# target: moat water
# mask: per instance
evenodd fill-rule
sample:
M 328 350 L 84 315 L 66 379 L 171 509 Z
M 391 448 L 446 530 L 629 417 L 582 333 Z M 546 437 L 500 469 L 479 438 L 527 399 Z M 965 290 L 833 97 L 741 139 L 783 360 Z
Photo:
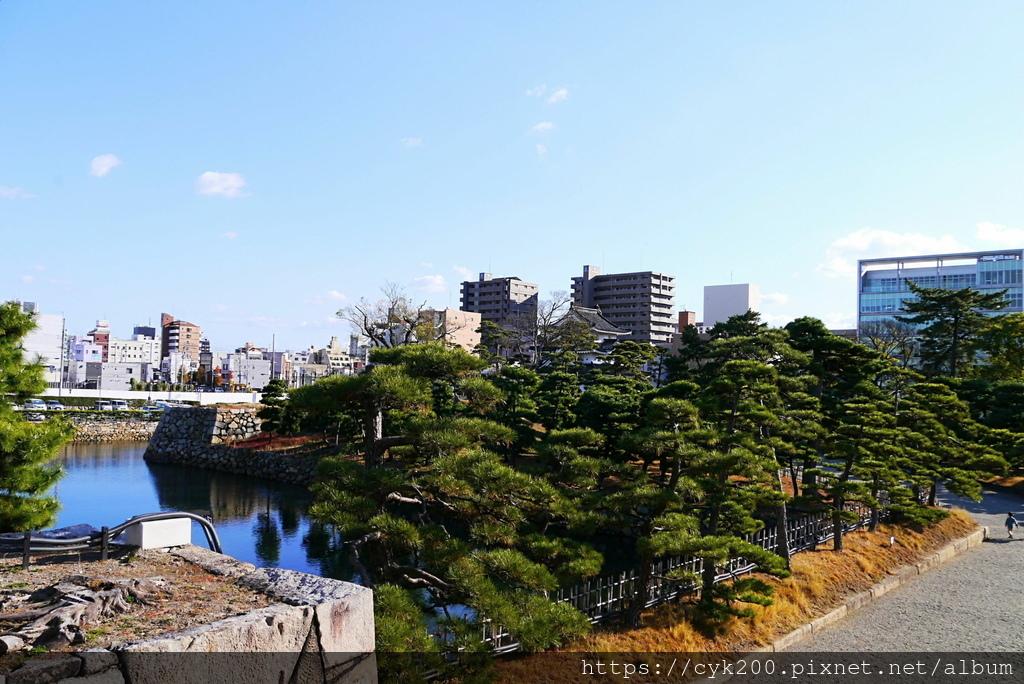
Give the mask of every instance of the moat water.
M 63 505 L 56 527 L 84 524 L 112 527 L 138 514 L 178 510 L 211 514 L 225 553 L 260 567 L 279 567 L 355 582 L 354 574 L 339 546 L 339 540 L 331 529 L 311 521 L 306 513 L 313 498 L 306 488 L 262 479 L 165 464 L 149 464 L 142 458 L 147 444 L 143 442 L 71 443 L 64 448 L 60 460 L 67 473 L 54 490 Z M 192 534 L 193 543 L 206 546 L 202 530 L 194 522 Z

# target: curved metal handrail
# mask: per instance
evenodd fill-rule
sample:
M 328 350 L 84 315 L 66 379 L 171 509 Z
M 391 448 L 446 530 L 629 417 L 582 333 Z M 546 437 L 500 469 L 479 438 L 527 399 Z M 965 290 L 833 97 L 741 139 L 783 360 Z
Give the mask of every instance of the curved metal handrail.
M 137 515 L 112 528 L 104 527 L 99 531 L 84 536 L 62 539 L 34 536 L 30 531 L 19 537 L 0 538 L 0 552 L 20 551 L 27 566 L 29 553 L 41 553 L 61 551 L 77 551 L 91 549 L 101 549 L 105 560 L 108 547 L 118 535 L 131 526 L 139 523 L 171 519 L 186 518 L 200 523 L 210 549 L 218 553 L 223 553 L 219 537 L 210 519 L 190 512 L 171 511 Z

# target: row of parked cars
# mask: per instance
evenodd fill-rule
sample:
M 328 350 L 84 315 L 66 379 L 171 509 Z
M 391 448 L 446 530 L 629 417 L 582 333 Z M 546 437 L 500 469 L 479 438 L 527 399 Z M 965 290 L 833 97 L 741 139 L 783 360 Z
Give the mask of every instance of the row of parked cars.
M 62 411 L 67 409 L 59 400 L 27 399 L 19 409 L 26 411 Z M 113 399 L 96 401 L 93 410 L 106 411 L 112 411 L 131 410 L 131 407 L 126 400 Z M 158 400 L 141 408 L 142 411 L 161 411 L 167 408 L 180 407 L 185 407 L 189 404 Z

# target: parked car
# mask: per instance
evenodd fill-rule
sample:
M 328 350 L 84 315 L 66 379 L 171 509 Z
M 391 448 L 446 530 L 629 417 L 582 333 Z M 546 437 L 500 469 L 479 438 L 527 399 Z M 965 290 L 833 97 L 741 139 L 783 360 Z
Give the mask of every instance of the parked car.
M 24 402 L 23 407 L 26 410 L 46 410 L 46 402 L 40 399 L 29 399 Z
M 141 412 L 142 411 L 147 414 L 152 414 L 162 412 L 164 409 L 164 407 L 155 405 L 146 405 L 141 408 Z
M 113 399 L 110 402 L 112 410 L 129 410 L 130 406 L 126 400 Z
M 55 400 L 46 400 L 46 409 L 53 411 L 61 411 L 65 410 L 65 406 L 59 401 Z
M 100 400 L 95 403 L 95 410 L 104 411 L 108 411 L 113 410 L 111 402 L 104 400 Z

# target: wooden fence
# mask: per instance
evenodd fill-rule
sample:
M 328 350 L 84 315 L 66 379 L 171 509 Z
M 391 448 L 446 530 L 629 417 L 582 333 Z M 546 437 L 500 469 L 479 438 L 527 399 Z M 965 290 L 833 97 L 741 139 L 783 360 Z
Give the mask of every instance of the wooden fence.
M 638 571 L 634 570 L 587 580 L 581 584 L 558 591 L 552 598 L 557 601 L 568 603 L 588 617 L 593 625 L 623 614 L 627 610 L 635 595 L 638 584 Z M 700 576 L 703 565 L 701 559 L 689 557 L 670 557 L 657 560 L 654 564 L 645 606 L 650 607 L 698 592 L 697 584 L 669 578 L 669 574 L 680 570 Z M 794 553 L 812 548 L 833 538 L 832 511 L 825 511 L 790 517 L 787 522 L 790 551 Z M 486 622 L 482 629 L 482 640 L 492 646 L 495 655 L 519 651 L 519 644 L 504 627 Z M 772 552 L 777 548 L 777 529 L 771 525 L 746 538 L 750 542 Z M 714 580 L 720 582 L 753 572 L 755 565 L 737 557 Z M 872 510 L 860 504 L 847 504 L 846 510 L 857 513 L 858 519 L 844 524 L 847 532 L 869 524 L 872 517 Z

